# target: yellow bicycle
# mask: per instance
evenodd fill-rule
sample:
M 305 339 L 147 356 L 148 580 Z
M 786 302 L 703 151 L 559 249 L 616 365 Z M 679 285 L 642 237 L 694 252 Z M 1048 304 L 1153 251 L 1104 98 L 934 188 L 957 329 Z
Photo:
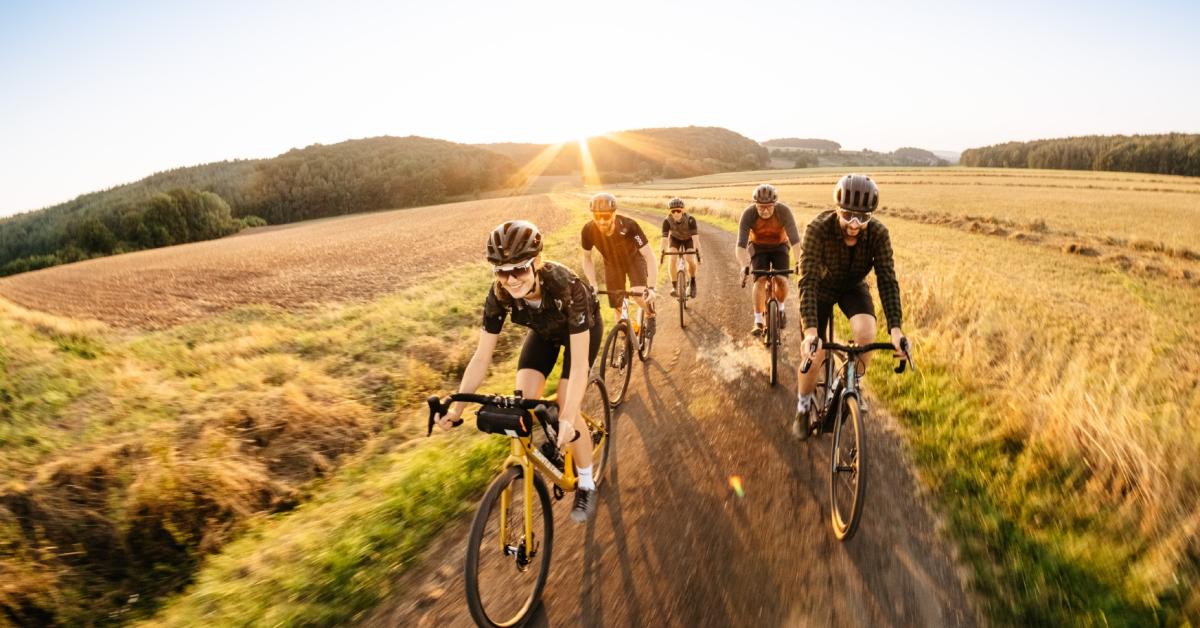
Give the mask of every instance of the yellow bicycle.
M 559 409 L 555 399 L 526 399 L 518 390 L 514 396 L 455 393 L 444 399 L 432 396 L 427 400 L 430 409 L 429 431 L 431 435 L 435 415 L 445 415 L 451 402 L 479 403 L 476 419 L 478 430 L 511 438 L 511 449 L 501 471 L 484 494 L 471 526 L 464 569 L 467 599 L 471 614 L 478 625 L 492 627 L 522 626 L 531 618 L 548 576 L 553 538 L 553 518 L 551 496 L 544 479 L 549 477 L 555 502 L 576 489 L 577 478 L 570 451 L 560 452 L 556 446 Z M 592 376 L 580 411 L 592 434 L 594 481 L 599 488 L 607 468 L 611 428 L 611 411 L 602 379 Z M 535 423 L 541 426 L 541 438 L 536 434 Z

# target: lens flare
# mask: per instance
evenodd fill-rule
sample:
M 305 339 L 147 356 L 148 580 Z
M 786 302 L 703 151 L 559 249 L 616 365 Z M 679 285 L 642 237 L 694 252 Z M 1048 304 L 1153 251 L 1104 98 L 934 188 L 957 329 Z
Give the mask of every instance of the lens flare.
M 729 481 L 729 485 L 734 491 L 736 495 L 740 498 L 744 497 L 744 492 L 742 484 L 742 480 L 740 476 L 730 476 Z

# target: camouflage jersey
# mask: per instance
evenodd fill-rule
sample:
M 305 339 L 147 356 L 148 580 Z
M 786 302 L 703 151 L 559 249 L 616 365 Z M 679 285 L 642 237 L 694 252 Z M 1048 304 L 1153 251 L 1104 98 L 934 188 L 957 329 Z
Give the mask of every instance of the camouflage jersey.
M 541 304 L 535 307 L 522 299 L 515 299 L 500 285 L 494 283 L 485 300 L 483 312 L 483 327 L 486 332 L 497 334 L 502 330 L 506 316 L 511 313 L 512 322 L 527 327 L 547 340 L 565 343 L 571 334 L 587 331 L 594 325 L 600 324 L 599 304 L 593 293 L 579 277 L 566 267 L 554 262 L 545 262 L 541 269 L 537 270 L 542 292 Z

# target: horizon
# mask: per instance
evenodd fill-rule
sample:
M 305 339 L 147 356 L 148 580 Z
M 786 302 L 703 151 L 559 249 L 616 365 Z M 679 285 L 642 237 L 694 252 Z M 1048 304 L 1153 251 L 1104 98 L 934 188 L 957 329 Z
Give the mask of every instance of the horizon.
M 1200 74 L 1200 44 L 1187 31 L 1200 9 L 1187 3 L 1009 5 L 980 8 L 925 2 L 909 6 L 764 3 L 744 6 L 627 3 L 599 8 L 531 2 L 524 11 L 485 4 L 411 8 L 355 2 L 325 14 L 310 2 L 244 7 L 231 2 L 181 9 L 135 2 L 103 8 L 69 5 L 0 8 L 0 89 L 13 96 L 0 101 L 0 216 L 33 211 L 169 170 L 227 160 L 272 158 L 293 148 L 372 137 L 417 135 L 467 144 L 511 142 L 549 144 L 629 129 L 689 126 L 720 126 L 759 142 L 788 136 L 835 140 L 847 150 L 891 151 L 903 146 L 952 152 L 998 143 L 1086 135 L 1200 133 L 1200 85 L 1180 78 Z M 848 14 L 855 22 L 853 43 L 840 37 Z

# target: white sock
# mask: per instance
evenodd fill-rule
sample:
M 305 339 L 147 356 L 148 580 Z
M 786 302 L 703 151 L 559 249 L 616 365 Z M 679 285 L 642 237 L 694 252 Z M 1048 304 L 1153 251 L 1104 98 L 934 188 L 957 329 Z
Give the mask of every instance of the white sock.
M 762 313 L 756 312 L 754 314 L 754 320 L 755 324 L 762 325 L 764 324 L 764 317 Z
M 798 395 L 797 411 L 801 413 L 807 413 L 813 400 L 813 394 L 809 393 L 810 394 L 802 394 Z
M 778 302 L 778 309 L 781 313 L 785 311 L 785 308 L 784 303 L 780 302 L 779 304 Z
M 595 490 L 596 488 L 592 476 L 592 466 L 586 467 L 577 467 L 576 472 L 577 472 L 578 482 L 577 486 L 579 489 L 590 490 Z

